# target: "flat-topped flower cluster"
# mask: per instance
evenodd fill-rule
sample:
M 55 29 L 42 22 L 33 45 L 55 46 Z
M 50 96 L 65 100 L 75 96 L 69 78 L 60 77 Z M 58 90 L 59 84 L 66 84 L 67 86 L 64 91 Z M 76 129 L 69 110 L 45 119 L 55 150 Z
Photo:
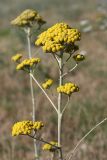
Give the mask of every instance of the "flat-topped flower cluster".
M 16 69 L 19 70 L 28 70 L 29 72 L 29 70 L 34 68 L 34 66 L 40 62 L 40 58 L 29 58 L 22 61 L 22 62 L 17 65 Z
M 35 122 L 27 120 L 28 121 L 23 121 L 15 123 L 12 128 L 12 136 L 24 135 L 28 135 L 32 133 L 33 130 L 36 131 L 41 129 L 44 125 L 42 121 L 37 121 Z
M 79 87 L 75 84 L 70 82 L 71 83 L 65 83 L 65 84 L 58 87 L 57 88 L 57 92 L 62 93 L 69 95 L 70 95 L 75 92 L 78 92 L 79 91 Z
M 56 24 L 51 27 L 46 31 L 45 31 L 38 36 L 38 38 L 35 43 L 38 46 L 42 46 L 44 52 L 54 53 L 62 50 L 67 50 L 67 46 L 68 47 L 70 48 L 70 45 L 73 46 L 76 41 L 79 41 L 81 36 L 79 31 L 77 29 L 73 28 L 72 28 L 68 25 L 65 23 L 58 23 Z M 71 48 L 72 50 L 72 46 Z
M 30 9 L 26 9 L 28 10 L 23 11 L 20 15 L 13 20 L 12 19 L 11 24 L 19 27 L 23 27 L 27 26 L 31 27 L 34 23 L 38 23 L 40 25 L 44 24 L 45 22 L 42 18 L 38 13 L 37 11 Z

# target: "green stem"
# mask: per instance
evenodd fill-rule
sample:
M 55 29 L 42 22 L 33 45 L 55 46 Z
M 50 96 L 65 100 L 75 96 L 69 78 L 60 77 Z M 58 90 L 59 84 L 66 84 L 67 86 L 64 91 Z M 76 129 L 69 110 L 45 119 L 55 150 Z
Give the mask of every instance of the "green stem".
M 32 120 L 35 121 L 35 102 L 34 95 L 33 82 L 31 75 L 30 77 L 30 88 L 31 92 L 32 106 Z M 27 39 L 28 49 L 29 58 L 32 58 L 31 51 L 31 30 L 29 27 L 26 31 L 27 35 Z M 34 144 L 35 158 L 37 160 L 39 160 L 38 152 L 36 139 L 34 139 Z M 32 73 L 32 70 L 30 70 L 30 73 Z

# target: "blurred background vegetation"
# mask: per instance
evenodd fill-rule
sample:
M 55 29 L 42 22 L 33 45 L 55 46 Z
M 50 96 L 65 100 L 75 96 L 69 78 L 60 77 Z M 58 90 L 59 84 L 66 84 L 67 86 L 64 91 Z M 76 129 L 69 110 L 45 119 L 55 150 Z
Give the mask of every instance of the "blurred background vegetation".
M 31 119 L 31 103 L 29 83 L 29 77 L 24 72 L 15 72 L 15 65 L 11 61 L 11 56 L 21 51 L 26 57 L 27 53 L 26 38 L 23 31 L 13 27 L 10 25 L 10 21 L 13 19 L 25 9 L 33 9 L 37 10 L 47 23 L 42 29 L 43 30 L 52 25 L 58 22 L 65 22 L 74 27 L 80 29 L 82 36 L 81 42 L 79 43 L 80 51 L 86 51 L 86 59 L 70 76 L 66 77 L 70 81 L 74 82 L 80 86 L 80 91 L 78 94 L 74 94 L 65 115 L 63 125 L 62 133 L 64 152 L 66 153 L 73 148 L 81 137 L 98 122 L 107 116 L 107 44 L 107 1 L 105 0 L 66 0 L 0 0 L 0 159 L 5 160 L 18 160 L 20 159 L 33 160 L 33 145 L 32 141 L 26 137 L 11 138 L 11 128 L 14 122 L 26 119 Z M 107 160 L 107 124 L 106 122 L 94 131 L 81 145 L 75 157 L 77 160 L 89 160 L 91 157 L 95 160 Z M 34 83 L 35 87 L 36 107 L 37 119 L 44 121 L 46 126 L 43 130 L 43 137 L 48 140 L 56 140 L 57 128 L 56 126 L 57 122 L 56 116 L 44 96 Z M 38 79 L 43 82 L 45 78 L 50 77 L 54 79 L 56 87 L 58 75 L 57 68 L 50 54 L 41 54 L 42 50 L 35 47 L 34 45 L 34 41 L 39 33 L 34 31 L 32 39 L 32 52 L 34 56 L 36 55 L 42 58 L 42 63 L 37 72 L 36 73 Z M 74 64 L 69 63 L 69 67 Z M 54 101 L 56 96 L 52 96 Z M 46 160 L 47 155 L 44 157 Z M 47 64 L 47 59 L 49 59 Z

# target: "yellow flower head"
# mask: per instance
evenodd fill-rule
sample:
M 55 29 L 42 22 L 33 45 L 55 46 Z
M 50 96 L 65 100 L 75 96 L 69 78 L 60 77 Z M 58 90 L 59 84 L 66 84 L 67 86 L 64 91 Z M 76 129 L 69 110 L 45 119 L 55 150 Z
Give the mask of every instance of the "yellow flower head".
M 22 61 L 22 62 L 17 65 L 16 70 L 24 70 L 27 71 L 25 70 L 30 71 L 30 69 L 33 69 L 37 63 L 38 64 L 40 62 L 40 58 L 28 58 L 30 59 L 26 59 Z
M 22 58 L 22 54 L 17 54 L 14 56 L 12 56 L 11 60 L 15 62 L 17 62 Z
M 58 93 L 62 93 L 66 94 L 70 96 L 72 93 L 77 92 L 79 91 L 79 87 L 75 84 L 70 82 L 71 83 L 65 83 L 65 84 L 58 87 L 57 86 L 57 91 Z
M 49 79 L 43 83 L 42 86 L 44 89 L 48 89 L 52 86 L 53 82 L 53 80 L 51 79 Z
M 73 28 L 72 28 L 68 25 L 65 23 L 58 23 L 56 24 L 48 29 L 48 30 L 45 31 L 38 36 L 38 38 L 35 43 L 38 46 L 42 46 L 44 52 L 48 52 L 55 53 L 59 51 L 63 50 L 67 51 L 68 46 L 71 46 L 71 50 L 72 48 L 72 47 L 76 41 L 80 40 L 80 36 L 81 36 L 79 31 L 77 29 Z
M 23 121 L 15 123 L 12 128 L 12 136 L 24 135 L 22 134 L 27 135 L 28 135 L 32 133 L 32 130 L 35 130 L 36 131 L 40 129 L 44 126 L 43 122 L 40 121 L 34 122 L 27 120 L 28 121 Z
M 77 62 L 83 61 L 85 58 L 85 56 L 81 54 L 77 54 L 73 56 L 74 60 Z
M 26 9 L 28 10 L 23 11 L 20 15 L 13 20 L 11 22 L 12 25 L 17 25 L 15 26 L 23 27 L 27 26 L 30 27 L 36 22 L 39 24 L 41 21 L 41 25 L 45 23 L 45 22 L 42 18 L 37 12 L 37 11 L 30 9 Z
M 57 142 L 54 142 L 54 141 L 49 142 L 50 144 L 47 144 L 47 143 L 43 145 L 43 147 L 42 148 L 43 150 L 50 151 L 50 152 L 53 152 L 57 150 L 58 144 Z M 52 145 L 51 145 L 52 144 Z M 56 147 L 55 147 L 56 146 Z

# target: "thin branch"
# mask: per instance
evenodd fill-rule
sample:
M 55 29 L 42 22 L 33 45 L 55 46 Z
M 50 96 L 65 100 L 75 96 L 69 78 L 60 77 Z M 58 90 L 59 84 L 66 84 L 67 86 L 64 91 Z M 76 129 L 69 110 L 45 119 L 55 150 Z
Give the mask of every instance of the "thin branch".
M 75 154 L 77 150 L 77 149 L 87 136 L 94 130 L 103 123 L 107 120 L 107 118 L 104 119 L 98 123 L 88 132 L 84 135 L 82 139 L 80 139 L 80 140 L 77 144 L 73 150 L 68 153 L 66 157 L 68 156 L 68 154 L 71 154 L 69 158 L 67 159 L 70 160 L 72 157 L 73 159 L 73 157 Z
M 27 135 L 30 137 L 37 140 L 50 145 L 58 149 L 62 148 L 61 147 L 54 145 L 48 142 L 42 138 L 38 138 L 31 135 Z
M 59 149 L 60 153 L 60 159 L 63 160 L 62 149 L 60 146 L 57 146 L 50 143 L 41 138 L 38 138 L 31 135 L 27 135 L 30 137 L 37 140 L 50 145 L 56 148 L 57 149 Z
M 68 98 L 67 102 L 64 107 L 61 114 L 63 115 L 65 111 L 70 100 L 70 99 L 69 95 Z
M 58 113 L 58 112 L 57 108 L 48 95 L 45 91 L 41 86 L 34 76 L 33 75 L 31 72 L 30 75 L 38 86 L 42 91 L 49 101 L 57 113 Z
M 59 149 L 60 153 L 60 159 L 63 160 L 62 149 L 60 146 L 57 146 L 50 143 L 41 138 L 38 138 L 31 135 L 27 135 L 30 137 L 37 140 L 50 145 L 56 148 L 57 149 Z
M 59 61 L 58 57 L 54 54 L 52 54 L 56 61 L 59 69 L 60 71 Z
M 74 70 L 78 65 L 77 62 L 76 64 L 73 68 L 69 70 L 65 73 L 61 76 L 64 77 Z
M 69 56 L 63 64 L 63 68 L 64 66 L 68 61 L 71 57 L 71 53 Z
M 75 51 L 76 50 L 72 50 L 71 53 L 70 52 L 68 57 L 63 64 L 63 68 L 65 64 L 66 66 L 66 64 L 71 57 L 72 55 Z

